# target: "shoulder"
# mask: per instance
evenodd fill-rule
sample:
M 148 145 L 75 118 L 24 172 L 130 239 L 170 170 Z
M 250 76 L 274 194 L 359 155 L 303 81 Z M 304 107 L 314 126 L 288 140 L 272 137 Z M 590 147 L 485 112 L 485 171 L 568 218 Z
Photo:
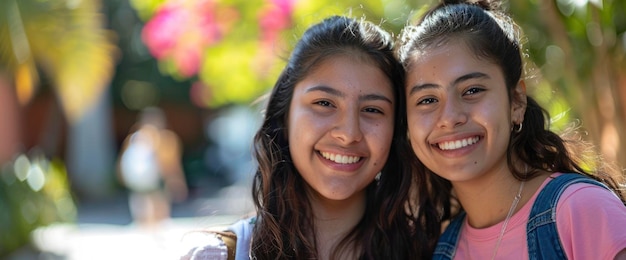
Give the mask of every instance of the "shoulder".
M 197 260 L 212 259 L 219 260 L 246 259 L 249 253 L 249 249 L 252 233 L 256 218 L 251 218 L 239 220 L 222 231 L 210 230 L 204 230 L 189 232 L 183 239 L 183 246 L 181 260 Z
M 558 201 L 556 215 L 556 222 L 560 238 L 568 257 L 586 259 L 590 258 L 603 259 L 612 259 L 615 254 L 626 247 L 626 225 L 622 225 L 626 220 L 626 207 L 614 193 L 603 187 L 587 183 L 575 183 L 566 188 Z
M 233 259 L 234 253 L 234 241 L 236 241 L 235 235 L 231 232 L 210 231 L 194 231 L 187 234 L 183 237 L 181 260 L 202 260 L 206 259 L 225 260 Z
M 570 208 L 576 210 L 594 209 L 595 210 L 604 208 L 615 209 L 618 211 L 626 211 L 626 208 L 617 195 L 610 190 L 604 187 L 588 183 L 575 183 L 565 189 L 558 202 L 557 211 L 561 208 Z
M 565 189 L 558 201 L 556 211 L 557 223 L 565 221 L 571 222 L 574 226 L 584 226 L 589 225 L 594 227 L 603 226 L 617 225 L 616 229 L 623 229 L 626 233 L 626 225 L 620 224 L 626 222 L 626 207 L 619 198 L 611 191 L 605 188 L 595 185 L 587 183 L 577 183 L 571 185 Z
M 240 220 L 229 227 L 228 230 L 236 235 L 235 241 L 236 245 L 236 259 L 247 259 L 249 255 L 252 236 L 253 230 L 257 220 L 256 216 L 245 219 Z
M 257 220 L 256 216 L 252 217 L 250 217 L 245 219 L 241 219 L 230 226 L 227 229 L 235 233 L 239 234 L 243 234 L 251 232 Z
M 554 173 L 545 179 L 538 192 L 537 200 L 554 200 L 557 204 L 557 212 L 563 208 L 574 207 L 575 210 L 579 207 L 591 207 L 595 206 L 602 207 L 606 204 L 612 204 L 616 203 L 623 205 L 619 197 L 604 184 L 584 175 L 572 173 L 567 174 L 559 173 Z

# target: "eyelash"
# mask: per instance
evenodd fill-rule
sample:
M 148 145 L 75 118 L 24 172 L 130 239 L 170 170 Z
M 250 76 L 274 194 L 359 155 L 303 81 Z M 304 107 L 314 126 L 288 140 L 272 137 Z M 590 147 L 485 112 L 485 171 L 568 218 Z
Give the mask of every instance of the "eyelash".
M 464 92 L 463 93 L 464 96 L 477 94 L 478 93 L 485 91 L 485 89 L 480 87 L 471 87 Z M 426 105 L 438 102 L 439 101 L 435 98 L 430 97 L 426 98 L 425 98 L 418 100 L 417 105 Z
M 368 108 L 365 108 L 364 111 L 367 112 L 371 112 L 380 114 L 384 114 L 382 110 L 381 112 L 381 110 L 376 108 L 371 108 L 372 107 Z
M 434 98 L 428 97 L 430 98 L 425 98 L 418 101 L 417 104 L 418 105 L 426 105 L 431 104 L 436 102 L 438 101 Z
M 322 100 L 314 102 L 314 104 L 319 105 L 323 107 L 334 107 L 334 105 L 330 102 L 326 100 Z M 385 113 L 381 110 L 377 108 L 369 107 L 363 109 L 364 112 L 382 114 L 384 114 Z
M 484 89 L 479 87 L 472 87 L 470 88 L 462 94 L 466 95 L 470 95 L 478 93 L 484 91 Z
M 333 106 L 332 103 L 326 100 L 322 100 L 314 102 L 314 104 L 320 105 L 321 106 L 328 107 Z

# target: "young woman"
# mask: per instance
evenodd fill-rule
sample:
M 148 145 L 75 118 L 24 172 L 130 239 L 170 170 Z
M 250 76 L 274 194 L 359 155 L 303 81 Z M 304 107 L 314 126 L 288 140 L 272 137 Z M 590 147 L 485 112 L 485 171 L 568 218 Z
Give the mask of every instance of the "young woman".
M 411 259 L 430 258 L 439 232 L 438 215 L 424 212 L 429 207 L 419 207 L 419 214 L 414 215 L 417 209 L 408 203 L 409 191 L 414 181 L 410 167 L 406 162 L 411 154 L 407 139 L 404 87 L 404 71 L 394 56 L 392 37 L 372 23 L 334 15 L 308 29 L 295 47 L 269 98 L 263 123 L 254 140 L 254 148 L 258 166 L 253 185 L 253 197 L 257 212 L 256 217 L 237 223 L 229 228 L 236 234 L 236 257 L 258 259 Z
M 461 209 L 452 220 L 439 240 L 434 259 L 605 259 L 626 259 L 626 209 L 622 175 L 603 166 L 601 161 L 584 160 L 576 148 L 586 148 L 579 140 L 567 140 L 549 130 L 547 112 L 531 97 L 527 96 L 525 84 L 522 79 L 523 65 L 518 27 L 507 14 L 488 1 L 446 1 L 428 12 L 416 26 L 409 26 L 404 30 L 398 56 L 406 71 L 406 86 L 409 139 L 416 156 L 432 173 L 432 191 L 439 193 L 432 203 L 443 207 L 443 220 L 450 217 L 450 201 L 459 201 Z M 585 170 L 590 166 L 595 166 L 594 170 Z

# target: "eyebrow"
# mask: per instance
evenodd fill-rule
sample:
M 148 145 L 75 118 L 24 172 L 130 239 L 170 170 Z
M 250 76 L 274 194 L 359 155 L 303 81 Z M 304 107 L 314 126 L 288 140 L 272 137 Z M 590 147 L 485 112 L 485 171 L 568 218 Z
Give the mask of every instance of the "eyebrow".
M 335 89 L 328 86 L 322 85 L 318 85 L 307 89 L 306 92 L 308 93 L 316 91 L 319 91 L 324 92 L 331 95 L 339 97 L 343 97 L 345 96 L 344 93 L 340 92 L 340 91 Z
M 482 78 L 487 79 L 491 78 L 487 74 L 480 72 L 474 72 L 462 76 L 458 78 L 454 81 L 452 85 L 456 85 L 464 81 L 466 81 L 472 79 L 480 79 Z M 438 85 L 430 83 L 426 83 L 424 84 L 416 85 L 412 87 L 409 93 L 410 96 L 416 92 L 426 89 L 432 88 L 436 88 L 439 86 Z
M 343 98 L 345 95 L 344 93 L 336 89 L 323 85 L 318 85 L 320 86 L 315 86 L 310 88 L 306 90 L 307 94 L 309 92 L 319 91 L 324 92 L 331 95 Z M 365 95 L 360 95 L 358 100 L 362 101 L 366 100 L 369 101 L 376 100 L 380 100 L 393 104 L 393 102 L 387 97 L 383 95 L 375 94 L 369 94 Z

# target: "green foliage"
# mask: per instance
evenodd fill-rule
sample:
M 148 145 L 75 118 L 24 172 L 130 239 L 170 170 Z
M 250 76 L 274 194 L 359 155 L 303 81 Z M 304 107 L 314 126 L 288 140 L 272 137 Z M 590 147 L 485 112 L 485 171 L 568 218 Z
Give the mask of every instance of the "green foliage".
M 154 13 L 163 3 L 167 2 L 167 0 L 129 0 L 131 4 L 137 12 L 140 18 L 144 20 L 148 20 Z
M 66 172 L 62 163 L 56 160 L 51 161 L 41 156 L 33 156 L 29 158 L 25 155 L 21 155 L 13 162 L 5 165 L 0 172 L 0 256 L 5 256 L 30 241 L 30 233 L 38 227 L 58 222 L 74 222 L 77 214 L 75 205 L 69 190 L 69 185 Z
M 405 24 L 411 14 L 412 6 L 402 1 L 376 0 L 359 1 L 355 0 L 343 1 L 295 1 L 286 26 L 271 24 L 267 27 L 262 26 L 262 20 L 269 10 L 276 8 L 270 0 L 226 0 L 218 1 L 204 0 L 208 2 L 213 2 L 217 11 L 216 18 L 222 25 L 223 33 L 219 41 L 204 48 L 200 68 L 197 75 L 192 75 L 191 78 L 198 77 L 204 88 L 204 93 L 209 93 L 202 106 L 217 107 L 233 103 L 248 104 L 269 90 L 273 85 L 295 43 L 305 29 L 331 15 L 346 15 L 356 18 L 364 18 L 380 25 L 396 35 Z M 144 0 L 132 0 L 132 5 L 147 24 L 153 19 L 160 6 L 168 5 L 168 1 Z M 159 67 L 161 72 L 179 80 L 187 80 L 190 76 L 184 76 L 172 58 L 161 58 Z M 268 40 L 265 36 L 275 30 L 277 37 Z M 218 15 L 226 12 L 230 14 L 227 19 Z
M 23 71 L 30 82 L 37 83 L 39 71 L 43 72 L 55 88 L 68 118 L 75 121 L 80 116 L 90 107 L 105 88 L 111 76 L 113 68 L 116 48 L 112 43 L 110 32 L 103 29 L 103 16 L 99 13 L 97 0 L 75 1 L 51 0 L 47 1 L 32 0 L 2 0 L 0 4 L 0 68 L 7 70 L 14 75 L 19 67 L 28 69 Z M 17 81 L 17 89 L 30 87 L 18 84 L 22 81 Z
M 626 131 L 625 121 L 620 118 L 626 101 L 618 88 L 626 81 L 622 75 L 626 74 L 625 63 L 626 2 L 617 0 L 587 1 L 553 0 L 531 0 L 527 1 L 503 1 L 505 7 L 522 29 L 528 71 L 527 78 L 528 93 L 537 99 L 550 112 L 553 129 L 559 131 L 576 122 L 588 133 L 588 139 L 594 143 L 612 144 L 613 148 L 626 145 L 626 137 L 615 134 Z M 396 35 L 407 24 L 414 24 L 427 9 L 441 1 L 435 0 L 401 1 L 386 0 L 308 1 L 296 1 L 291 14 L 291 22 L 288 27 L 280 29 L 280 36 L 272 41 L 270 49 L 261 39 L 264 29 L 259 26 L 260 17 L 273 1 L 267 0 L 215 0 L 221 5 L 225 5 L 237 11 L 237 15 L 220 41 L 208 47 L 203 56 L 202 68 L 197 76 L 205 87 L 204 93 L 210 93 L 203 106 L 216 107 L 231 103 L 241 103 L 246 104 L 271 88 L 290 51 L 303 31 L 312 24 L 330 15 L 349 15 L 356 18 L 364 17 Z M 170 65 L 160 66 L 165 73 L 178 78 L 175 66 Z M 145 0 L 154 6 L 163 1 Z M 604 126 L 614 127 L 607 132 Z M 622 157 L 616 160 L 626 160 L 622 151 Z M 604 133 L 614 133 L 610 137 Z
M 598 146 L 599 150 L 610 160 L 615 160 L 618 164 L 626 165 L 626 154 L 623 149 L 626 144 L 624 113 L 626 99 L 623 93 L 623 86 L 626 64 L 626 33 L 626 2 L 617 0 L 589 1 L 578 1 L 560 0 L 538 1 L 509 1 L 509 10 L 524 31 L 528 41 L 525 50 L 530 56 L 530 61 L 538 66 L 536 84 L 530 84 L 530 93 L 540 101 L 550 112 L 553 117 L 561 114 L 563 123 L 576 122 L 585 134 L 584 138 Z M 557 131 L 566 125 L 557 125 Z

